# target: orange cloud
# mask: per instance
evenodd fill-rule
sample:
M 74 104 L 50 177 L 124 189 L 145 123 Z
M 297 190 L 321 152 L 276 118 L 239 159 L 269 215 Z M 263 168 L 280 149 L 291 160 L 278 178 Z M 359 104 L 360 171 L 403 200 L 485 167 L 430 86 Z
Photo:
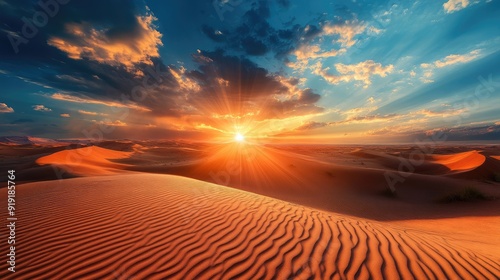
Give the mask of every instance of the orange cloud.
M 297 70 L 304 71 L 308 64 L 310 59 L 325 58 L 332 57 L 336 56 L 345 52 L 345 49 L 325 51 L 321 53 L 321 49 L 319 45 L 303 45 L 297 49 L 292 53 L 296 58 L 297 62 L 291 62 L 286 65 L 290 67 Z
M 339 37 L 335 41 L 340 44 L 342 48 L 338 49 L 329 49 L 323 52 L 319 44 L 304 44 L 291 53 L 296 57 L 296 62 L 288 62 L 287 66 L 296 70 L 303 71 L 308 67 L 310 60 L 333 57 L 340 55 L 346 52 L 346 49 L 354 45 L 357 41 L 354 37 L 366 31 L 366 25 L 355 21 L 346 21 L 345 23 L 339 24 L 327 24 L 323 26 L 321 31 L 318 35 L 322 41 L 324 36 L 331 36 L 335 35 Z M 381 30 L 373 29 L 368 30 L 373 33 L 378 34 Z M 308 26 L 305 31 L 310 27 Z
M 94 112 L 82 110 L 78 110 L 78 113 L 85 115 L 89 115 L 96 116 L 98 115 L 102 116 L 106 116 L 109 114 L 101 113 Z
M 6 103 L 0 103 L 0 113 L 13 113 L 14 111 L 14 109 L 10 107 L 8 107 Z
M 59 115 L 62 117 L 65 118 L 70 118 L 70 114 L 64 113 Z
M 350 47 L 354 45 L 357 41 L 354 37 L 364 32 L 367 26 L 363 24 L 356 21 L 347 21 L 343 24 L 339 24 L 333 25 L 328 24 L 323 27 L 323 34 L 328 35 L 338 35 L 339 37 L 337 41 L 339 43 L 344 47 Z
M 93 122 L 100 125 L 109 126 L 122 127 L 127 126 L 127 123 L 123 122 L 119 120 L 112 121 L 110 120 L 99 121 L 93 120 Z
M 170 67 L 169 66 L 169 71 L 177 82 L 181 90 L 199 91 L 200 90 L 200 86 L 192 79 L 191 79 L 184 74 L 186 74 L 186 70 L 184 67 L 180 67 L 180 69 L 176 70 Z
M 48 112 L 52 111 L 52 109 L 48 108 L 43 105 L 34 105 L 33 107 L 32 105 L 33 110 L 37 111 Z
M 139 30 L 132 35 L 131 38 L 111 39 L 106 35 L 106 29 L 98 30 L 85 23 L 70 23 L 65 26 L 67 32 L 70 38 L 52 37 L 48 39 L 48 44 L 64 52 L 72 59 L 82 59 L 84 58 L 106 64 L 117 66 L 123 65 L 129 69 L 136 64 L 143 63 L 152 65 L 151 57 L 159 57 L 158 46 L 162 45 L 161 39 L 162 34 L 155 29 L 153 25 L 155 18 L 151 15 L 139 16 L 136 18 L 138 22 Z
M 443 6 L 444 10 L 448 13 L 452 13 L 456 11 L 458 11 L 465 8 L 469 5 L 469 0 L 448 0 L 447 2 L 443 4 Z
M 50 98 L 58 100 L 78 103 L 95 104 L 104 105 L 110 107 L 114 107 L 127 108 L 134 109 L 140 111 L 151 111 L 150 109 L 143 107 L 133 103 L 123 103 L 112 101 L 106 101 L 93 99 L 86 97 L 79 97 L 66 94 L 59 93 L 55 93 L 55 94 L 50 95 Z
M 432 63 L 423 63 L 420 65 L 423 70 L 423 74 L 420 80 L 425 83 L 433 82 L 432 78 L 434 73 L 434 68 L 441 68 L 456 64 L 466 63 L 472 61 L 480 56 L 480 50 L 474 50 L 468 53 L 460 55 L 456 54 L 451 54 L 440 60 L 438 60 Z
M 315 65 L 313 69 L 313 73 L 322 77 L 328 82 L 333 84 L 337 84 L 341 82 L 360 81 L 364 83 L 364 88 L 368 87 L 371 83 L 371 76 L 376 75 L 383 77 L 385 77 L 394 70 L 393 65 L 382 66 L 380 63 L 376 63 L 372 60 L 366 60 L 368 61 L 361 62 L 357 64 L 347 65 L 339 63 L 335 64 L 335 68 L 340 75 L 334 75 L 327 72 L 331 69 L 329 67 L 325 68 L 322 68 L 322 64 L 319 62 Z
M 425 109 L 421 110 L 420 110 L 412 114 L 411 112 L 409 115 L 422 115 L 428 117 L 447 117 L 459 115 L 464 113 L 467 111 L 464 109 L 452 109 L 440 111 L 436 111 Z
M 461 55 L 452 54 L 447 56 L 443 59 L 435 62 L 434 64 L 437 68 L 441 68 L 447 66 L 459 63 L 465 63 L 471 61 L 475 59 L 479 56 L 479 50 L 473 50 L 467 54 Z

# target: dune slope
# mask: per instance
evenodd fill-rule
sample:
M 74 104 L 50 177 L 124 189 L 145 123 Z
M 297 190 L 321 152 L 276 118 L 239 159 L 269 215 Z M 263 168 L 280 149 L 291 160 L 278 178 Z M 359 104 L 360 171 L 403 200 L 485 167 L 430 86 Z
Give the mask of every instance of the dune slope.
M 0 264 L 0 279 L 133 279 L 376 279 L 424 279 L 496 279 L 500 273 L 499 256 L 480 255 L 462 248 L 452 236 L 443 236 L 370 222 L 324 212 L 255 194 L 176 176 L 142 174 L 82 178 L 26 184 L 18 187 L 18 218 L 24 225 L 18 229 L 18 248 L 17 271 L 14 275 L 7 271 L 5 261 Z M 5 203 L 6 189 L 0 189 L 1 203 Z

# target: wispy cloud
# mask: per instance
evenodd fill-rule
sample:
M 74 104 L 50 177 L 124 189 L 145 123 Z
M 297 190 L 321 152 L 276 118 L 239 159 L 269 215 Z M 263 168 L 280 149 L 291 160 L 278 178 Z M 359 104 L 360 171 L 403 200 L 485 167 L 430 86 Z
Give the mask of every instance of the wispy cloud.
M 66 118 L 70 118 L 70 114 L 66 113 L 62 113 L 64 114 L 60 114 L 61 117 Z
M 131 103 L 124 103 L 113 101 L 107 101 L 94 99 L 86 97 L 79 97 L 71 95 L 60 93 L 56 93 L 49 96 L 49 97 L 53 99 L 58 100 L 70 102 L 90 104 L 95 104 L 104 105 L 109 107 L 113 107 L 128 108 L 137 110 L 142 111 L 150 111 L 150 109 Z
M 465 113 L 466 109 L 450 109 L 437 111 L 435 110 L 424 109 L 408 114 L 411 115 L 416 115 L 414 116 L 421 115 L 427 117 L 438 117 L 445 118 L 447 117 L 460 115 Z
M 0 113 L 13 113 L 14 111 L 14 109 L 10 107 L 5 103 L 0 103 Z
M 78 110 L 78 113 L 85 115 L 98 116 L 96 115 L 102 116 L 106 116 L 109 114 L 95 112 L 82 110 Z
M 431 63 L 423 63 L 420 65 L 423 70 L 423 74 L 420 80 L 426 83 L 433 82 L 432 78 L 434 73 L 434 69 L 438 68 L 442 68 L 457 64 L 461 64 L 466 63 L 472 61 L 476 59 L 480 56 L 480 50 L 477 49 L 465 54 L 453 54 L 449 55 L 444 58 Z
M 124 122 L 119 120 L 112 121 L 110 120 L 106 120 L 100 121 L 94 120 L 91 122 L 93 122 L 100 125 L 109 126 L 122 127 L 127 126 L 127 123 Z
M 447 66 L 454 65 L 452 64 L 465 63 L 471 61 L 479 57 L 480 51 L 478 50 L 474 50 L 470 52 L 462 55 L 454 54 L 446 56 L 444 59 L 436 61 L 434 64 L 437 68 L 441 68 Z

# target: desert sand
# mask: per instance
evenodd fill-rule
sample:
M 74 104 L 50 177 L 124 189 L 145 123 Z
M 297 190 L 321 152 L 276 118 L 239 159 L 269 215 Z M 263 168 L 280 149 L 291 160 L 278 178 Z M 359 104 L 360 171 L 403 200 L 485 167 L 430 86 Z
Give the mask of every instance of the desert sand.
M 498 259 L 462 248 L 459 240 L 448 236 L 406 229 L 321 211 L 252 193 L 176 176 L 144 174 L 80 178 L 46 183 L 30 183 L 19 188 L 19 219 L 23 224 L 18 233 L 20 244 L 16 279 L 383 279 L 493 279 L 500 274 Z M 9 279 L 10 275 L 2 268 L 0 278 Z
M 406 179 L 395 186 L 396 192 L 391 194 L 384 176 L 389 172 L 397 172 L 401 162 L 410 159 L 411 147 L 278 146 L 242 144 L 215 145 L 198 143 L 110 141 L 87 147 L 23 147 L 1 150 L 3 166 L 18 160 L 28 169 L 17 178 L 21 182 L 17 188 L 19 229 L 19 239 L 16 279 L 415 279 L 498 279 L 500 270 L 500 204 L 500 185 L 495 179 L 500 166 L 498 146 L 440 147 L 413 166 L 412 172 L 402 172 Z M 485 198 L 445 203 L 440 201 L 471 186 Z M 1 263 L 0 279 L 12 277 Z M 0 202 L 5 204 L 6 192 L 4 187 L 0 192 Z M 54 171 L 59 171 L 59 180 L 54 180 Z M 21 160 L 17 155 L 21 153 L 29 155 Z

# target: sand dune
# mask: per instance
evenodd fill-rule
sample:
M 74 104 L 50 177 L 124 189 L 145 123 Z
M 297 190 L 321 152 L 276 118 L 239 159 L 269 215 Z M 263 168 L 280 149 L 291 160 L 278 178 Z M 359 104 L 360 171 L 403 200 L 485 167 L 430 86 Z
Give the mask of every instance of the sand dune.
M 432 155 L 431 158 L 433 162 L 446 166 L 451 172 L 464 172 L 472 170 L 480 166 L 485 162 L 486 158 L 485 156 L 481 154 L 477 151 L 471 151 L 449 155 Z
M 255 194 L 176 176 L 143 174 L 139 175 L 115 175 L 111 181 L 108 176 L 64 180 L 62 185 L 59 181 L 26 184 L 18 187 L 19 220 L 25 225 L 18 229 L 18 252 L 16 279 L 281 279 L 496 279 L 500 273 L 500 256 L 494 250 L 490 256 L 478 254 L 464 249 L 452 235 L 445 236 L 361 220 L 324 212 Z M 7 272 L 5 263 L 1 263 L 0 278 L 9 280 L 14 275 Z M 6 189 L 0 189 L 1 203 L 5 205 Z
M 245 147 L 227 145 L 221 146 L 205 147 L 209 152 L 203 153 L 195 149 L 182 149 L 171 147 L 138 147 L 121 143 L 115 147 L 109 142 L 106 147 L 131 151 L 125 152 L 96 147 L 62 151 L 39 159 L 37 163 L 52 164 L 66 170 L 65 175 L 87 176 L 117 174 L 132 172 L 147 172 L 179 175 L 228 186 L 324 210 L 378 220 L 425 219 L 464 216 L 494 216 L 500 213 L 498 203 L 481 203 L 472 208 L 450 209 L 436 203 L 440 198 L 461 190 L 471 184 L 466 180 L 418 173 L 423 170 L 423 166 L 397 186 L 398 199 L 390 198 L 383 194 L 389 189 L 384 174 L 391 169 L 380 167 L 390 161 L 400 164 L 400 160 L 394 155 L 378 155 L 369 166 L 359 165 L 358 161 L 342 165 L 321 157 L 294 153 L 271 147 L 246 145 Z M 499 164 L 486 162 L 473 171 L 458 173 L 454 175 L 465 175 L 475 178 L 490 178 Z M 474 184 L 484 194 L 500 197 L 500 190 L 489 184 Z M 424 167 L 435 167 L 427 172 L 437 173 L 435 166 L 443 168 L 441 175 L 449 175 L 450 170 L 441 164 L 433 163 Z M 73 157 L 80 157 L 81 163 L 73 162 Z M 488 161 L 497 161 L 487 157 Z
M 131 156 L 132 152 L 117 151 L 103 148 L 96 146 L 89 146 L 89 147 L 74 149 L 68 149 L 37 159 L 36 163 L 40 165 L 47 165 L 49 164 L 63 168 L 74 175 L 87 176 L 123 173 L 123 169 L 128 165 L 113 162 L 109 160 L 126 158 Z
M 414 172 L 396 186 L 398 195 L 396 199 L 387 197 L 388 186 L 385 176 L 387 172 L 397 172 L 400 161 L 397 157 L 389 155 L 394 161 L 394 170 L 382 166 L 387 158 L 374 158 L 373 162 L 360 165 L 361 160 L 350 155 L 335 153 L 332 159 L 311 153 L 307 154 L 299 154 L 272 147 L 262 146 L 253 147 L 248 145 L 242 148 L 226 145 L 213 148 L 206 157 L 199 154 L 182 154 L 183 161 L 177 162 L 169 158 L 175 151 L 148 151 L 118 161 L 129 165 L 128 170 L 140 172 L 148 172 L 179 175 L 228 186 L 324 210 L 377 220 L 428 219 L 463 216 L 494 216 L 500 214 L 500 206 L 492 202 L 476 203 L 475 207 L 451 209 L 435 202 L 452 193 L 461 191 L 465 186 L 470 186 L 471 182 L 460 179 Z M 474 182 L 474 186 L 487 195 L 500 197 L 500 189 L 490 184 Z M 444 175 L 449 170 L 439 163 L 431 166 L 442 168 Z M 349 162 L 341 165 L 339 161 Z

